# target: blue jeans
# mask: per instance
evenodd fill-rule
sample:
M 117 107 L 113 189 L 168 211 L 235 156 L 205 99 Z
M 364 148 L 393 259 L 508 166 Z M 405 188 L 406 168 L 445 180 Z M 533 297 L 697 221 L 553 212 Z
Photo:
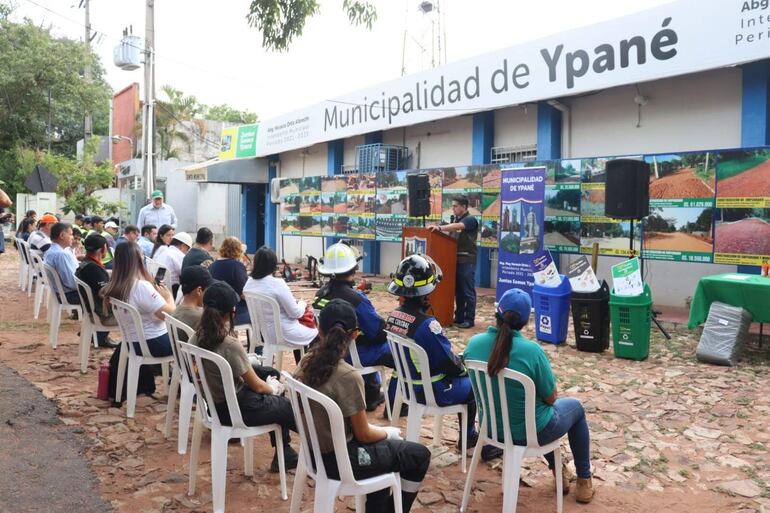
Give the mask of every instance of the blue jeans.
M 455 316 L 455 322 L 459 323 L 466 322 L 474 325 L 475 319 L 476 298 L 475 283 L 475 275 L 476 263 L 457 263 L 456 270 L 455 305 L 456 305 Z
M 145 340 L 152 356 L 159 357 L 170 356 L 173 354 L 170 339 L 167 332 L 157 337 Z M 133 342 L 135 351 L 137 355 L 142 355 L 140 344 L 137 342 Z
M 538 442 L 541 446 L 560 439 L 566 432 L 573 455 L 577 476 L 581 478 L 591 478 L 590 459 L 590 436 L 584 410 L 579 400 L 571 398 L 559 398 L 553 405 L 553 416 L 549 422 L 538 434 Z M 545 457 L 550 469 L 554 469 L 554 453 L 548 453 Z M 526 442 L 515 441 L 516 445 L 526 445 Z

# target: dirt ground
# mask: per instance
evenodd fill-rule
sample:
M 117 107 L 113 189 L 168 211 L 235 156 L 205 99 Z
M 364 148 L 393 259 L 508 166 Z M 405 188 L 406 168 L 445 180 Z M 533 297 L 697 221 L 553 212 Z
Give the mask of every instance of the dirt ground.
M 462 178 L 450 183 L 444 183 L 443 187 L 447 189 L 476 189 L 481 188 L 480 184 L 473 182 L 464 178 Z
M 717 223 L 715 230 L 715 247 L 714 251 L 718 253 L 731 253 L 761 255 L 764 254 L 770 254 L 770 223 L 760 219 L 752 218 L 730 223 Z
M 766 161 L 761 164 L 753 168 L 731 177 L 719 181 L 718 198 L 747 197 L 759 197 L 770 196 L 770 161 Z
M 702 252 L 712 252 L 713 248 L 711 242 L 702 239 L 686 233 L 678 232 L 666 233 L 650 232 L 645 234 L 645 249 Z
M 770 432 L 767 421 L 770 410 L 770 396 L 767 392 L 770 346 L 758 351 L 754 339 L 736 368 L 722 368 L 697 363 L 693 356 L 699 333 L 676 328 L 670 343 L 653 331 L 650 359 L 640 362 L 612 358 L 612 352 L 597 354 L 576 352 L 571 333 L 563 346 L 543 345 L 552 362 L 561 395 L 580 398 L 586 409 L 592 440 L 592 461 L 597 492 L 591 505 L 578 505 L 569 494 L 564 503 L 566 513 L 646 512 L 687 513 L 694 511 L 763 512 L 770 508 Z M 77 371 L 77 322 L 63 321 L 56 351 L 47 344 L 47 323 L 32 319 L 32 299 L 17 289 L 17 258 L 12 250 L 0 258 L 0 286 L 4 291 L 0 322 L 0 359 L 55 401 L 62 423 L 82 429 L 87 445 L 84 454 L 97 477 L 101 496 L 118 513 L 211 512 L 208 436 L 204 434 L 196 496 L 186 496 L 187 458 L 176 453 L 176 432 L 167 440 L 162 434 L 167 399 L 161 386 L 157 398 L 140 396 L 134 421 L 125 419 L 125 410 L 112 408 L 109 403 L 95 399 L 98 364 L 109 357 L 109 350 L 92 350 L 87 375 Z M 272 454 L 266 436 L 256 439 L 255 477 L 244 477 L 242 449 L 230 445 L 227 482 L 227 510 L 248 512 L 287 511 L 289 504 L 278 497 L 278 476 L 267 471 Z M 413 512 L 458 512 L 465 477 L 460 471 L 456 449 L 457 419 L 446 417 L 441 444 L 433 449 L 434 459 Z M 553 479 L 541 461 L 527 460 L 517 508 L 522 512 L 551 511 L 554 507 Z M 475 512 L 499 511 L 502 507 L 500 461 L 481 463 L 469 510 Z M 492 319 L 492 298 L 481 299 L 474 332 L 482 331 Z M 381 314 L 394 308 L 395 300 L 376 285 L 371 297 Z M 471 333 L 450 328 L 446 331 L 459 353 Z M 65 497 L 51 495 L 47 511 L 64 511 Z M 431 443 L 432 421 L 423 423 L 423 443 Z M 315 291 L 293 285 L 296 296 L 309 299 Z M 308 489 L 301 511 L 313 510 Z M 381 424 L 381 410 L 370 414 L 370 421 Z M 562 448 L 571 460 L 565 437 Z M 350 501 L 338 505 L 338 511 L 350 506 Z M 524 333 L 533 336 L 531 326 Z
M 714 196 L 714 183 L 706 184 L 694 174 L 694 170 L 690 168 L 684 168 L 662 178 L 654 180 L 650 183 L 649 195 L 651 199 L 705 198 Z M 720 181 L 720 189 L 723 184 Z

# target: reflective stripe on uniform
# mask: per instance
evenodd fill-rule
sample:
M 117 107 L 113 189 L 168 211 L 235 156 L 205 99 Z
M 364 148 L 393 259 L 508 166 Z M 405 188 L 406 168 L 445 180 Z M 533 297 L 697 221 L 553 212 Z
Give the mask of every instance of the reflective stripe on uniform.
M 418 287 L 426 285 L 431 283 L 435 280 L 435 276 L 430 276 L 428 279 L 414 282 L 413 286 Z M 397 278 L 393 278 L 393 281 L 399 286 L 404 286 L 404 285 L 403 281 Z

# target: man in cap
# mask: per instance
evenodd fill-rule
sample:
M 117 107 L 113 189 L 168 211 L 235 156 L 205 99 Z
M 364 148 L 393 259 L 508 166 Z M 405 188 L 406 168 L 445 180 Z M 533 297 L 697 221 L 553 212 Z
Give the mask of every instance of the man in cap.
M 175 298 L 179 287 L 182 264 L 184 257 L 189 251 L 193 244 L 191 236 L 185 232 L 179 232 L 174 234 L 167 251 L 163 252 L 157 260 L 158 264 L 166 269 L 165 281 L 166 287 L 172 291 L 172 294 Z
M 109 221 L 104 224 L 104 229 L 102 233 L 101 233 L 105 238 L 110 249 L 114 251 L 117 244 L 117 238 L 119 230 L 119 226 L 113 221 Z
M 170 225 L 176 229 L 177 223 L 177 218 L 173 208 L 164 202 L 164 197 L 163 192 L 159 190 L 154 190 L 151 195 L 151 202 L 140 210 L 137 222 L 137 226 L 143 226 L 148 224 L 152 224 L 159 226 L 166 224 Z
M 204 293 L 208 287 L 213 281 L 210 272 L 205 268 L 199 265 L 192 265 L 183 269 L 180 276 L 180 285 L 184 296 L 182 301 L 175 311 L 172 316 L 195 330 L 199 327 L 199 325 L 203 310 L 203 297 Z M 186 334 L 180 332 L 180 337 L 182 341 L 186 341 Z
M 207 268 L 215 261 L 210 253 L 213 249 L 213 233 L 209 228 L 203 227 L 198 230 L 196 236 L 195 245 L 185 256 L 182 265 L 182 270 L 192 265 L 198 265 Z
M 90 287 L 94 303 L 95 312 L 88 312 L 88 305 L 83 305 L 87 315 L 98 315 L 102 325 L 107 326 L 116 326 L 117 322 L 109 311 L 105 311 L 102 299 L 101 290 L 109 281 L 110 277 L 102 262 L 103 255 L 108 250 L 106 239 L 101 235 L 94 233 L 85 238 L 84 244 L 86 255 L 75 272 L 75 276 Z M 108 332 L 97 332 L 97 340 L 100 347 L 114 348 L 120 344 L 110 340 Z
M 31 248 L 40 252 L 45 253 L 51 247 L 52 243 L 50 236 L 53 225 L 57 223 L 58 219 L 53 214 L 45 214 L 40 219 L 38 223 L 38 229 L 31 234 L 30 235 L 28 241 Z

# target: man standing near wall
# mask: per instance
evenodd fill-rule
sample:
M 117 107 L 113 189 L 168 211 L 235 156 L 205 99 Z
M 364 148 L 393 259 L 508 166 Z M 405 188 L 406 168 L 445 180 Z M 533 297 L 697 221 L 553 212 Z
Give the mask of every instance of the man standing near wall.
M 159 190 L 154 190 L 151 196 L 151 203 L 143 207 L 138 214 L 137 226 L 144 226 L 148 224 L 153 224 L 159 227 L 166 223 L 177 229 L 177 218 L 174 209 L 169 205 L 164 202 L 164 197 L 163 192 Z
M 451 223 L 444 225 L 435 225 L 428 227 L 433 231 L 447 232 L 458 239 L 457 254 L 455 303 L 455 325 L 460 328 L 465 329 L 473 327 L 475 323 L 476 293 L 475 288 L 475 275 L 477 250 L 476 243 L 479 227 L 477 219 L 468 212 L 469 201 L 466 195 L 458 195 L 453 198 L 452 204 L 453 214 L 451 218 Z

